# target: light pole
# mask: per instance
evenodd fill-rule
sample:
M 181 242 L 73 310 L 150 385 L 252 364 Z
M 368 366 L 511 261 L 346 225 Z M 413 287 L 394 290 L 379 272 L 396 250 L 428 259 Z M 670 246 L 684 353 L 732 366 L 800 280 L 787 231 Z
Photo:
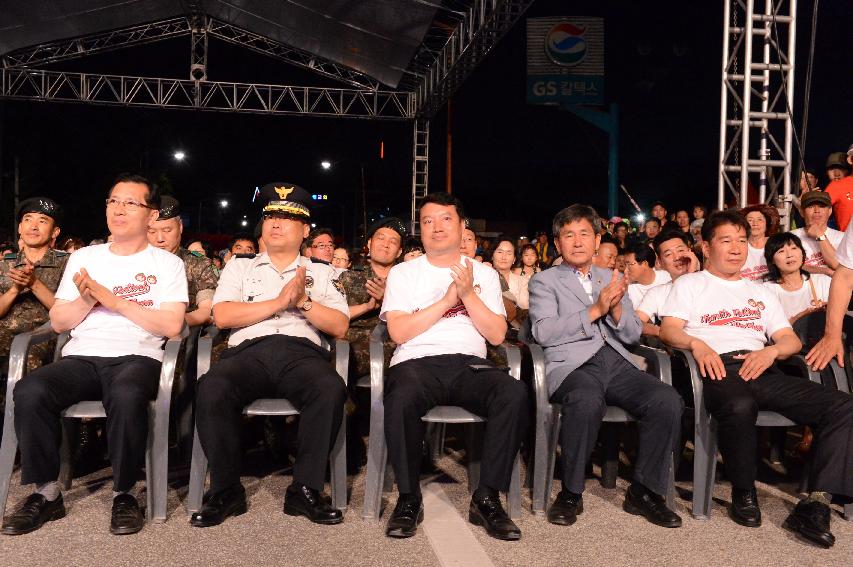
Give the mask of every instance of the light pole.
M 360 173 L 361 195 L 362 218 L 365 235 L 367 230 L 367 217 L 366 194 L 366 188 L 364 168 L 364 163 L 351 160 L 338 160 L 337 162 L 333 162 L 329 160 L 324 160 L 320 162 L 320 167 L 325 171 L 330 171 L 336 163 L 341 163 L 348 161 L 358 165 Z M 353 222 L 353 244 L 354 246 L 358 238 L 358 231 L 357 222 Z M 356 193 L 355 197 L 356 211 L 358 207 L 358 197 Z

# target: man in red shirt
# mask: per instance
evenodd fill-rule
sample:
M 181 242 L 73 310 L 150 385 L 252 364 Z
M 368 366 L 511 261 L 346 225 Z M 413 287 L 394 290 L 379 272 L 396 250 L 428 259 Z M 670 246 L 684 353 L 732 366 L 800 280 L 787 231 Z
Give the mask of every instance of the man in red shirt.
M 833 181 L 827 186 L 826 191 L 830 196 L 832 204 L 834 215 L 840 231 L 845 231 L 853 215 L 853 176 L 848 175 L 839 179 Z M 853 168 L 853 145 L 851 145 L 847 152 L 846 160 L 850 167 Z

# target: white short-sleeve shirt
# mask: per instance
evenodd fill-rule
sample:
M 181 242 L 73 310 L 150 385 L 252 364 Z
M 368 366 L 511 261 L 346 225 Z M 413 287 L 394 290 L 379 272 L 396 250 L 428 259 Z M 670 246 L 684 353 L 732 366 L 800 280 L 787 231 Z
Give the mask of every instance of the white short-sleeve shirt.
M 839 263 L 849 269 L 853 269 L 853 222 L 849 223 L 842 240 L 836 248 L 836 256 Z
M 666 283 L 649 289 L 636 309 L 636 311 L 646 314 L 652 322 L 659 321 L 661 311 L 672 288 L 673 284 L 671 281 Z
M 831 278 L 824 274 L 810 274 L 808 281 L 803 275 L 803 285 L 799 290 L 793 291 L 789 291 L 782 288 L 778 283 L 772 282 L 765 282 L 764 285 L 779 299 L 786 316 L 789 320 L 796 315 L 808 309 L 815 307 L 812 303 L 814 298 L 812 294 L 812 287 L 813 285 L 816 299 L 825 303 L 828 301 Z
M 671 277 L 667 271 L 654 269 L 655 279 L 651 284 L 646 285 L 638 283 L 629 283 L 628 290 L 629 297 L 635 310 L 638 308 L 643 298 L 649 290 L 655 287 L 671 281 Z
M 149 245 L 143 251 L 130 255 L 116 255 L 110 249 L 111 243 L 81 248 L 70 256 L 62 279 L 55 295 L 58 300 L 73 301 L 81 297 L 72 279 L 83 267 L 93 279 L 119 297 L 151 309 L 159 309 L 162 303 L 188 303 L 187 280 L 183 261 L 176 255 Z M 98 304 L 87 315 L 71 332 L 71 338 L 63 349 L 63 355 L 114 357 L 130 355 L 140 355 L 162 361 L 165 337 L 154 335 L 127 318 Z
M 396 265 L 389 273 L 379 319 L 385 320 L 388 312 L 397 311 L 412 313 L 430 306 L 442 299 L 452 282 L 451 269 L 432 266 L 426 254 L 413 260 Z M 391 366 L 406 360 L 444 354 L 465 354 L 486 358 L 486 341 L 475 327 L 462 301 L 445 312 L 442 318 L 427 330 L 406 342 L 398 345 L 392 358 Z M 474 273 L 474 290 L 489 309 L 502 317 L 506 317 L 498 275 L 495 270 L 467 257 L 465 261 L 473 263 Z
M 764 277 L 768 272 L 768 267 L 765 259 L 764 248 L 755 248 L 748 244 L 748 251 L 747 260 L 741 271 L 741 277 L 755 281 L 762 281 Z
M 277 297 L 283 287 L 295 276 L 297 266 L 306 267 L 305 291 L 312 301 L 341 312 L 349 318 L 349 310 L 334 269 L 330 265 L 312 262 L 307 258 L 299 256 L 279 273 L 266 252 L 251 258 L 233 258 L 226 265 L 221 274 L 213 300 L 213 305 L 224 302 L 254 302 L 267 301 Z M 246 340 L 277 334 L 306 338 L 317 344 L 321 345 L 321 332 L 308 321 L 302 311 L 294 307 L 278 311 L 263 321 L 244 327 L 233 329 L 228 342 L 229 346 L 235 346 Z
M 790 231 L 800 238 L 806 253 L 804 261 L 804 265 L 810 267 L 828 267 L 821 251 L 819 242 L 806 234 L 806 228 L 801 228 Z M 827 228 L 825 234 L 828 241 L 837 251 L 844 236 L 842 232 L 831 228 Z
M 704 270 L 699 272 L 683 275 L 675 281 L 661 312 L 661 317 L 675 317 L 686 322 L 684 329 L 686 333 L 705 342 L 718 354 L 742 350 L 756 351 L 765 347 L 769 338 L 779 330 L 791 327 L 782 307 L 774 294 L 764 285 L 742 278 L 734 281 L 721 279 Z

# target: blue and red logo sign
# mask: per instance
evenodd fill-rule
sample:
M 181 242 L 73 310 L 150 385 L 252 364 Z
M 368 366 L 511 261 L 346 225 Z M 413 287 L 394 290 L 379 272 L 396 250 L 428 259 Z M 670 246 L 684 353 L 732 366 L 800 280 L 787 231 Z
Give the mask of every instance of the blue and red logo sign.
M 588 51 L 587 43 L 583 36 L 586 30 L 584 27 L 566 22 L 561 22 L 553 27 L 545 37 L 545 51 L 550 60 L 556 64 L 569 67 L 576 66 L 584 60 Z

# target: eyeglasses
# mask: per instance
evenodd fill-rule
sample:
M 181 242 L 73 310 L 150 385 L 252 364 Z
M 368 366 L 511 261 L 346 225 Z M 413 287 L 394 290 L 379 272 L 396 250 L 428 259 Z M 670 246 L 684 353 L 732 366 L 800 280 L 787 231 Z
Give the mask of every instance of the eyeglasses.
M 311 247 L 315 249 L 332 250 L 335 248 L 334 244 L 313 244 Z
M 121 205 L 129 212 L 133 212 L 137 211 L 142 208 L 150 209 L 153 208 L 143 203 L 132 200 L 127 199 L 123 200 L 113 198 L 109 198 L 105 201 L 107 208 L 114 208 Z

